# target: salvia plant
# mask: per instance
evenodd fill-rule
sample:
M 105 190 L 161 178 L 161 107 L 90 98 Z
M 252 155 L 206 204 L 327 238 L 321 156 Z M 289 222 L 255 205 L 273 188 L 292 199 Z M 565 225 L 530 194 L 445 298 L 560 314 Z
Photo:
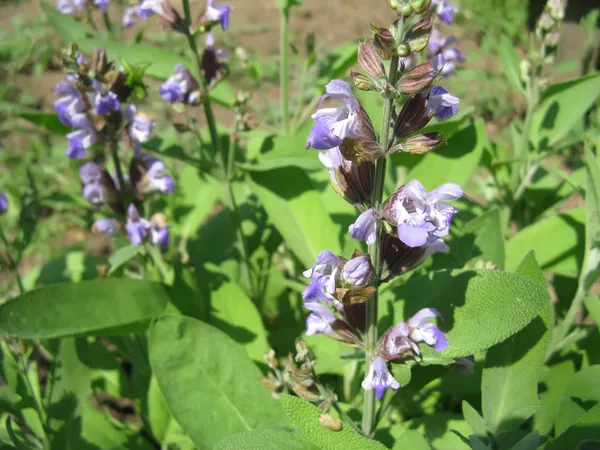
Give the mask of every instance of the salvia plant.
M 600 303 L 597 294 L 600 258 L 600 74 L 593 72 L 556 84 L 556 63 L 566 12 L 566 0 L 548 0 L 533 30 L 517 39 L 528 44 L 516 50 L 510 38 L 499 39 L 497 53 L 515 111 L 495 138 L 470 103 L 478 88 L 464 85 L 476 53 L 465 55 L 460 25 L 480 10 L 454 0 L 391 0 L 384 3 L 389 23 L 364 24 L 363 37 L 321 56 L 317 37 L 308 37 L 304 56 L 293 30 L 299 0 L 277 0 L 279 51 L 272 78 L 261 75 L 257 56 L 235 37 L 238 4 L 162 0 L 108 1 L 59 0 L 55 6 L 40 4 L 51 26 L 65 42 L 55 60 L 62 73 L 53 81 L 52 112 L 1 103 L 2 160 L 11 171 L 2 172 L 0 199 L 1 281 L 7 288 L 0 299 L 0 449 L 73 449 L 276 449 L 591 450 L 600 446 L 599 345 Z M 277 102 L 258 104 L 266 83 L 278 80 Z M 506 9 L 490 0 L 485 20 Z M 276 103 L 280 106 L 261 118 L 260 109 Z M 18 142 L 33 142 L 26 153 Z

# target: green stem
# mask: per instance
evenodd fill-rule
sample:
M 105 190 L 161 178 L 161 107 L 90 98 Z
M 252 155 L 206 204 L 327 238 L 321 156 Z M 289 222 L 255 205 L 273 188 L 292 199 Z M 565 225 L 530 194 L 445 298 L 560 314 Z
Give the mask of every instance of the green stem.
M 108 14 L 105 10 L 103 13 L 103 21 L 110 38 L 112 39 L 115 37 L 113 28 L 112 23 Z
M 381 267 L 380 261 L 381 239 L 382 230 L 380 225 L 377 230 L 377 238 L 374 244 L 369 246 L 369 254 L 374 267 L 375 277 L 374 284 L 377 290 L 373 296 L 366 304 L 365 354 L 365 376 L 369 373 L 371 364 L 375 356 L 378 339 L 377 327 L 379 286 Z M 376 409 L 375 390 L 364 390 L 364 398 L 362 426 L 363 433 L 367 436 L 371 436 L 375 425 Z M 378 209 L 383 199 L 387 159 L 385 155 L 376 161 L 373 195 L 370 207 Z M 390 132 L 391 117 L 393 108 L 393 99 L 385 99 L 379 143 L 386 153 L 390 146 L 391 139 Z M 389 77 L 389 83 L 394 87 L 398 70 L 398 57 L 393 57 L 390 62 Z
M 169 269 L 164 260 L 161 252 L 159 247 L 155 245 L 146 243 L 145 247 L 153 262 L 155 266 L 161 274 L 162 281 L 168 284 L 170 276 Z
M 24 286 L 22 280 L 18 271 L 18 265 L 12 255 L 11 249 L 7 238 L 4 232 L 2 225 L 0 223 L 0 237 L 6 249 L 6 254 L 11 270 L 14 274 L 17 282 L 20 293 L 24 295 L 25 291 Z
M 202 90 L 202 103 L 213 146 L 215 153 L 221 153 L 221 147 L 215 119 L 206 81 L 203 76 L 202 63 L 194 35 L 190 31 L 190 26 L 192 22 L 189 0 L 183 0 L 183 5 L 186 22 L 186 36 L 188 41 L 188 45 L 193 54 L 197 66 L 199 82 Z M 226 156 L 223 152 L 223 164 L 226 165 Z
M 289 48 L 289 11 L 284 10 L 281 14 L 280 45 L 280 69 L 281 109 L 282 133 L 286 136 L 289 132 L 289 81 L 288 68 Z
M 118 145 L 115 139 L 111 139 L 109 146 L 112 159 L 116 171 L 117 177 L 119 184 L 119 193 L 118 197 L 121 204 L 123 214 L 127 215 L 127 208 L 129 200 L 129 195 L 122 168 L 118 153 Z

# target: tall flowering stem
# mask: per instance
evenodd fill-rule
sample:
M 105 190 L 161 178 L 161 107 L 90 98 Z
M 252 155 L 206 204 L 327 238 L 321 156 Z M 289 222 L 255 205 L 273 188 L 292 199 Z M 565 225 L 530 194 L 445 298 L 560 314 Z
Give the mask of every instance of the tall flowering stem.
M 378 286 L 381 273 L 380 260 L 382 233 L 382 227 L 378 227 L 376 241 L 369 248 L 369 254 L 374 267 L 375 280 L 374 284 L 376 291 L 372 298 L 367 302 L 366 309 L 365 352 L 365 374 L 368 375 L 371 367 L 378 340 L 378 328 L 377 324 L 378 308 Z M 372 432 L 375 424 L 376 408 L 376 390 L 364 390 L 364 405 L 362 423 L 362 430 L 368 437 Z M 379 208 L 383 199 L 387 161 L 386 156 L 376 160 L 374 187 L 371 208 Z M 390 140 L 390 125 L 394 99 L 386 99 L 384 105 L 379 143 L 384 151 L 389 148 Z M 398 57 L 393 56 L 390 62 L 389 81 L 391 85 L 395 85 L 398 72 Z
M 213 147 L 216 153 L 222 153 L 219 137 L 217 130 L 215 117 L 212 108 L 211 100 L 208 95 L 207 83 L 203 75 L 202 63 L 201 56 L 198 50 L 195 37 L 190 30 L 190 25 L 192 22 L 190 5 L 189 0 L 183 0 L 183 5 L 186 24 L 185 33 L 190 49 L 194 55 L 198 71 L 198 78 L 201 85 L 202 93 L 202 102 L 206 119 L 211 137 Z M 223 162 L 225 166 L 227 163 L 226 156 L 223 152 Z
M 284 134 L 288 134 L 289 130 L 289 88 L 288 69 L 289 47 L 289 9 L 283 9 L 281 15 L 280 46 L 280 66 L 281 110 L 282 130 Z

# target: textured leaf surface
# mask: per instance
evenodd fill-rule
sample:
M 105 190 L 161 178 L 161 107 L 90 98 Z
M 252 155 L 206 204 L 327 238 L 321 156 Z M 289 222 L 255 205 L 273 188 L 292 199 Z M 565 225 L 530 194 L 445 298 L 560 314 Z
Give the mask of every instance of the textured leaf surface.
M 266 172 L 256 172 L 252 174 L 251 188 L 260 199 L 270 219 L 284 238 L 287 244 L 305 266 L 310 267 L 314 264 L 317 254 L 326 248 L 335 253 L 340 253 L 339 230 L 330 217 L 311 181 L 304 171 L 295 167 L 287 167 Z
M 547 307 L 548 292 L 543 285 L 527 277 L 514 273 L 507 273 L 490 270 L 478 271 L 438 271 L 410 279 L 404 286 L 390 290 L 393 294 L 385 294 L 396 299 L 393 322 L 410 319 L 419 309 L 426 307 L 436 308 L 442 315 L 444 320 L 439 320 L 438 325 L 447 335 L 450 345 L 440 356 L 453 358 L 470 355 L 499 343 L 521 330 Z M 419 303 L 413 302 L 418 297 Z
M 237 450 L 241 449 L 248 450 L 280 450 L 284 449 L 288 450 L 317 450 L 319 449 L 309 442 L 304 436 L 297 432 L 285 429 L 266 428 L 264 429 L 237 434 L 229 437 L 222 441 L 214 447 L 214 450 Z
M 285 411 L 295 426 L 299 428 L 309 441 L 313 443 L 323 450 L 347 450 L 351 449 L 372 450 L 382 450 L 387 448 L 377 441 L 370 440 L 362 436 L 348 426 L 343 424 L 341 429 L 337 431 L 331 430 L 325 427 L 320 423 L 319 418 L 323 413 L 323 411 L 301 398 L 288 395 L 281 396 Z
M 505 264 L 505 247 L 502 235 L 500 210 L 493 209 L 474 219 L 465 225 L 464 232 L 469 233 L 474 233 L 475 237 L 474 244 L 479 248 L 482 257 L 495 264 L 499 268 L 503 269 Z
M 577 276 L 584 257 L 585 227 L 585 208 L 577 208 L 563 214 L 545 219 L 523 229 L 509 240 L 506 246 L 506 270 L 514 270 L 530 250 L 535 251 L 537 261 L 543 270 L 549 270 L 562 275 L 573 277 Z
M 0 329 L 11 335 L 29 339 L 59 337 L 94 332 L 99 333 L 103 330 L 132 325 L 144 322 L 157 315 L 161 314 L 169 300 L 165 286 L 159 283 L 122 278 L 115 278 L 75 283 L 61 283 L 29 292 L 0 305 Z
M 149 354 L 150 362 L 169 409 L 182 428 L 194 441 L 198 448 L 210 448 L 229 435 L 273 425 L 286 424 L 285 417 L 281 404 L 271 398 L 269 391 L 260 384 L 262 374 L 249 358 L 242 347 L 218 329 L 192 318 L 180 316 L 167 316 L 156 320 L 150 328 Z
M 551 307 L 549 295 L 546 291 L 546 305 L 538 316 L 523 329 L 511 337 L 487 350 L 482 379 L 482 397 L 483 413 L 489 429 L 494 433 L 516 429 L 529 417 L 541 407 L 538 397 L 538 385 L 549 342 L 551 322 Z M 536 264 L 534 254 L 530 252 L 515 272 L 530 278 L 545 289 L 545 283 L 541 269 Z

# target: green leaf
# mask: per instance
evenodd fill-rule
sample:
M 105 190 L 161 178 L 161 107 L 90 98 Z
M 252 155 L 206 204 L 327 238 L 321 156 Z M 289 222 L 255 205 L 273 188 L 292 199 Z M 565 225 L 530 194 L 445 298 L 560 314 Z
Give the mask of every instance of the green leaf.
M 494 433 L 516 429 L 541 407 L 538 397 L 538 385 L 549 342 L 551 322 L 551 308 L 550 297 L 546 290 L 546 303 L 539 315 L 523 329 L 508 339 L 494 346 L 487 351 L 482 378 L 482 398 L 483 412 L 488 428 Z M 537 266 L 534 255 L 530 252 L 515 272 L 531 279 L 545 290 L 546 286 L 541 269 Z
M 38 111 L 18 111 L 13 114 L 52 133 L 63 136 L 65 136 L 71 129 L 61 123 L 56 113 L 46 113 Z
M 333 79 L 339 78 L 346 75 L 347 71 L 357 63 L 357 44 L 353 42 L 339 46 L 327 55 L 325 63 L 320 69 L 316 85 L 317 89 L 324 87 L 327 83 Z
M 429 307 L 436 308 L 442 315 L 443 321 L 439 320 L 437 325 L 446 333 L 450 346 L 440 354 L 444 357 L 455 358 L 471 355 L 501 342 L 520 331 L 548 306 L 548 293 L 545 287 L 527 277 L 514 273 L 507 273 L 490 270 L 477 271 L 435 271 L 422 276 L 411 278 L 405 285 L 386 291 L 385 295 L 395 299 L 393 307 L 394 316 L 390 322 L 405 321 L 422 308 Z M 419 298 L 419 302 L 415 303 L 414 298 Z
M 149 319 L 162 313 L 169 300 L 166 288 L 162 284 L 125 278 L 116 278 L 76 283 L 62 283 L 29 292 L 0 305 L 0 329 L 13 336 L 28 339 L 39 339 L 93 333 L 99 334 L 116 332 L 115 328 L 147 323 Z
M 148 421 L 152 434 L 159 442 L 163 442 L 172 418 L 159 386 L 156 378 L 153 373 L 151 377 L 147 395 L 148 411 Z
M 238 166 L 246 170 L 253 171 L 266 171 L 279 168 L 293 166 L 302 168 L 308 170 L 316 170 L 324 168 L 314 151 L 302 151 L 304 144 L 305 136 L 280 136 L 272 135 L 264 137 L 259 150 L 254 161 L 246 163 L 237 163 Z
M 250 357 L 255 361 L 262 363 L 264 359 L 264 353 L 270 346 L 266 338 L 266 332 L 260 314 L 252 301 L 237 284 L 230 282 L 225 282 L 211 294 L 211 305 L 212 309 L 209 322 L 226 333 L 238 343 L 243 344 Z
M 393 447 L 392 446 L 393 450 L 403 450 L 407 449 L 414 450 L 432 450 L 432 448 L 429 444 L 427 440 L 419 431 L 413 430 L 407 430 L 398 437 Z
M 461 434 L 466 436 L 470 434 L 470 428 L 466 421 L 464 421 L 460 415 L 446 412 L 438 412 L 438 413 L 423 416 L 406 421 L 391 428 L 390 432 L 396 440 L 396 444 L 393 449 L 402 450 L 408 448 L 401 445 L 400 438 L 406 430 L 414 430 L 426 438 L 430 446 L 436 450 L 460 450 L 471 448 L 466 444 L 454 433 L 450 430 L 455 430 Z
M 514 270 L 527 253 L 534 249 L 539 264 L 543 270 L 549 270 L 561 275 L 572 277 L 577 277 L 582 264 L 584 251 L 585 219 L 585 208 L 577 208 L 562 214 L 542 220 L 521 230 L 506 243 L 506 270 Z
M 472 220 L 466 224 L 462 231 L 466 233 L 474 233 L 475 237 L 474 244 L 478 247 L 482 257 L 491 262 L 501 269 L 504 269 L 505 259 L 505 250 L 504 241 L 502 235 L 501 218 L 499 209 L 493 209 Z
M 587 297 L 584 301 L 585 307 L 590 315 L 594 320 L 600 329 L 600 296 L 595 296 L 593 297 Z
M 427 189 L 432 189 L 444 183 L 453 182 L 465 187 L 471 178 L 481 159 L 484 150 L 489 144 L 485 131 L 485 125 L 482 120 L 478 120 L 469 126 L 453 134 L 447 142 L 443 144 L 419 158 L 419 162 L 410 170 L 407 179 L 419 179 Z M 431 170 L 432 166 L 442 168 L 444 170 Z
M 261 373 L 248 357 L 242 347 L 218 329 L 192 318 L 181 316 L 166 316 L 156 320 L 150 328 L 149 353 L 150 363 L 170 411 L 186 433 L 193 439 L 198 448 L 210 448 L 229 435 L 272 425 L 285 424 L 281 404 L 272 399 L 267 389 L 260 384 Z
M 547 450 L 557 450 L 576 449 L 579 444 L 586 440 L 597 440 L 600 435 L 600 404 L 597 404 L 584 415 L 577 420 L 574 424 L 547 446 Z
M 498 52 L 500 59 L 500 64 L 504 71 L 507 79 L 511 85 L 516 90 L 523 91 L 523 88 L 520 73 L 520 63 L 521 59 L 519 55 L 516 51 L 512 42 L 507 36 L 503 35 L 500 39 L 498 50 Z
M 294 424 L 306 437 L 311 442 L 317 446 L 322 450 L 339 450 L 358 449 L 365 450 L 386 449 L 383 445 L 376 441 L 368 439 L 359 434 L 347 425 L 342 423 L 342 428 L 337 431 L 331 430 L 323 426 L 319 421 L 319 417 L 325 413 L 321 410 L 307 401 L 298 397 L 282 394 L 281 399 L 285 410 L 288 416 Z
M 70 15 L 62 14 L 57 10 L 49 5 L 44 1 L 40 0 L 40 6 L 42 10 L 46 15 L 51 25 L 64 41 L 69 42 L 78 42 L 82 39 L 91 34 L 87 26 L 80 22 Z
M 534 416 L 534 429 L 538 430 L 543 434 L 550 434 L 554 426 L 561 403 L 565 397 L 567 386 L 572 376 L 575 372 L 575 361 L 568 359 L 546 368 L 541 379 L 546 391 L 540 393 L 539 397 L 542 407 Z
M 79 450 L 81 446 L 82 420 L 85 405 L 88 401 L 87 397 L 90 390 L 91 372 L 90 368 L 83 364 L 78 357 L 75 338 L 65 338 L 60 341 L 59 351 L 54 363 L 55 369 L 52 375 L 53 384 L 50 393 L 48 412 L 49 418 L 49 425 L 52 429 L 53 441 L 53 449 Z
M 266 428 L 256 431 L 249 431 L 231 436 L 222 441 L 215 446 L 213 450 L 279 450 L 283 449 L 290 450 L 318 450 L 318 448 L 311 444 L 302 434 L 288 429 Z
M 328 248 L 334 253 L 341 253 L 338 228 L 331 219 L 311 181 L 304 171 L 295 167 L 288 167 L 265 172 L 253 172 L 249 186 L 259 198 L 269 217 L 290 248 L 300 260 L 304 266 L 309 267 L 313 265 L 318 253 Z
M 536 430 L 523 438 L 516 444 L 510 450 L 534 450 L 538 448 L 541 442 L 541 437 L 539 431 Z
M 139 245 L 135 245 L 131 244 L 121 248 L 111 255 L 108 260 L 110 267 L 108 273 L 110 275 L 118 269 L 136 256 L 144 251 L 144 247 Z
M 9 385 L 0 386 L 0 412 L 6 411 L 17 415 L 19 410 L 22 397 L 13 391 Z
M 600 170 L 600 166 L 595 156 L 586 145 L 585 151 L 586 173 L 586 207 L 587 211 L 586 220 L 586 250 L 584 268 L 584 289 L 588 290 L 600 274 Z
M 600 94 L 600 75 L 595 74 L 569 81 L 549 87 L 542 95 L 543 103 L 533 117 L 533 122 L 530 140 L 536 148 L 551 147 L 568 134 L 582 118 L 589 108 L 593 105 Z
M 593 365 L 582 369 L 572 376 L 566 388 L 566 395 L 570 397 L 575 397 L 584 400 L 592 400 L 600 403 L 600 365 Z
M 477 411 L 465 400 L 463 400 L 462 405 L 462 409 L 463 415 L 465 419 L 471 428 L 474 435 L 481 437 L 486 437 L 488 432 L 487 427 L 485 421 Z

